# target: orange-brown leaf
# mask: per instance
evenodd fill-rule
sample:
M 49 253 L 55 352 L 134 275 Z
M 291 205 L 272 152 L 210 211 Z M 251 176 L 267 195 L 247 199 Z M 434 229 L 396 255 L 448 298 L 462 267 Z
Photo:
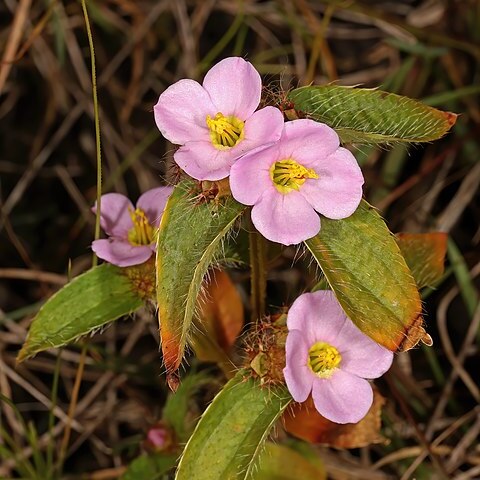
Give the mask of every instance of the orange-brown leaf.
M 384 397 L 374 389 L 374 398 L 372 406 L 366 416 L 359 422 L 355 424 L 338 424 L 326 419 L 317 412 L 315 408 L 311 397 L 305 402 L 301 404 L 296 403 L 289 407 L 283 417 L 285 429 L 294 436 L 311 443 L 326 445 L 339 448 L 358 448 L 377 443 L 384 443 L 386 439 L 380 434 L 381 422 L 381 410 L 385 402 Z
M 214 269 L 209 276 L 209 280 L 205 283 L 205 294 L 200 302 L 200 311 L 199 318 L 204 331 L 211 337 L 215 339 L 217 344 L 224 350 L 228 352 L 234 343 L 243 327 L 244 317 L 244 310 L 241 298 L 237 289 L 227 273 L 218 269 Z
M 398 244 L 401 250 L 417 284 L 418 288 L 435 285 L 441 278 L 444 272 L 444 263 L 447 247 L 447 234 L 442 232 L 435 232 L 431 233 L 400 233 L 396 235 Z

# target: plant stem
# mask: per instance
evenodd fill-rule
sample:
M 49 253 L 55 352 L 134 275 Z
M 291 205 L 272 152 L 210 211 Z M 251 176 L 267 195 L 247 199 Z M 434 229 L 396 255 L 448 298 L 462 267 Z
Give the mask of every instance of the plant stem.
M 96 71 L 94 46 L 92 33 L 86 4 L 86 0 L 81 0 L 82 6 L 89 45 L 91 61 L 91 69 L 92 89 L 95 129 L 96 146 L 97 180 L 96 211 L 95 232 L 94 237 L 96 241 L 100 236 L 100 218 L 101 206 L 102 184 L 102 170 L 101 147 L 100 124 L 97 92 Z M 92 266 L 96 266 L 98 262 L 96 255 L 93 255 Z
M 96 217 L 94 239 L 100 238 L 100 219 L 101 205 L 102 183 L 102 170 L 101 147 L 100 126 L 96 76 L 95 54 L 92 33 L 86 4 L 86 0 L 81 0 L 90 51 L 91 63 L 92 95 L 93 99 L 96 146 L 97 181 L 96 210 Z M 68 410 L 68 417 L 60 449 L 58 464 L 58 469 L 61 474 L 70 438 L 72 421 L 75 413 L 86 359 L 87 349 L 87 342 L 85 342 L 82 349 L 80 358 L 76 373 L 75 380 Z M 94 268 L 98 263 L 98 257 L 93 253 L 92 262 Z
M 251 277 L 251 316 L 252 322 L 257 322 L 265 313 L 265 306 L 267 279 L 266 274 L 266 243 L 264 238 L 255 228 L 250 218 L 249 225 L 249 246 Z

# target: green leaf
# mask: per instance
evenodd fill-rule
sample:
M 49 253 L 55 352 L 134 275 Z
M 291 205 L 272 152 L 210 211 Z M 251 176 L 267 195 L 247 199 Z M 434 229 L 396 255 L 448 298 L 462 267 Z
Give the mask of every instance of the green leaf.
M 170 393 L 163 409 L 162 419 L 173 428 L 177 441 L 183 443 L 187 441 L 193 430 L 197 418 L 193 418 L 189 413 L 192 397 L 196 394 L 198 390 L 212 382 L 212 379 L 204 372 L 191 374 L 184 377 L 178 389 L 175 393 Z
M 108 264 L 104 264 L 90 270 L 75 278 L 52 296 L 41 308 L 31 325 L 27 338 L 18 356 L 18 361 L 22 361 L 31 356 L 46 349 L 66 345 L 118 318 L 134 311 L 144 304 L 140 294 L 136 292 L 124 269 Z
M 395 239 L 376 210 L 363 200 L 355 213 L 344 220 L 332 220 L 322 217 L 321 229 L 318 235 L 304 242 L 320 266 L 329 284 L 346 313 L 359 329 L 379 343 L 392 350 L 404 350 L 410 348 L 426 335 L 422 325 L 420 297 L 415 282 Z
M 258 468 L 251 478 L 255 480 L 326 480 L 326 473 L 324 468 L 311 462 L 299 453 L 292 449 L 286 446 L 267 442 L 258 462 Z
M 291 400 L 286 387 L 261 386 L 259 381 L 246 377 L 246 371 L 240 371 L 233 379 L 228 382 L 204 413 L 186 447 L 177 470 L 176 480 L 237 480 L 251 478 L 255 470 L 256 463 L 266 440 L 274 424 Z
M 455 124 L 457 115 L 449 112 L 441 111 L 409 98 L 375 89 L 366 89 L 335 85 L 324 85 L 322 86 L 300 87 L 289 92 L 288 97 L 300 117 L 304 116 L 326 124 L 335 129 L 343 142 L 348 143 L 365 143 L 369 144 L 405 142 L 409 143 L 426 142 L 432 141 L 442 137 Z
M 433 286 L 440 281 L 444 273 L 444 262 L 447 250 L 447 241 L 448 235 L 443 232 L 433 232 L 429 233 L 396 233 L 397 241 L 419 289 L 428 286 Z
M 201 287 L 203 278 L 209 267 L 214 262 L 222 247 L 222 242 L 232 229 L 237 219 L 246 208 L 229 196 L 213 201 L 207 201 L 198 190 L 198 182 L 184 181 L 176 186 L 167 204 L 163 214 L 158 237 L 157 256 L 157 302 L 159 311 L 160 329 L 163 357 L 167 371 L 171 373 L 177 370 L 183 357 L 192 323 L 198 294 Z
M 164 473 L 165 474 L 175 466 L 177 455 L 162 453 L 157 454 L 153 453 L 151 454 L 145 454 L 138 457 L 132 461 L 125 472 L 121 477 L 121 480 L 158 480 L 163 478 Z

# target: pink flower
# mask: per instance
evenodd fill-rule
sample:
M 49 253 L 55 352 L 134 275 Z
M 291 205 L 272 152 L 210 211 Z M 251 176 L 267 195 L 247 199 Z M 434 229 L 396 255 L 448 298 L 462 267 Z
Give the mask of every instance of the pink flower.
M 167 450 L 168 448 L 172 446 L 172 432 L 170 428 L 162 422 L 158 422 L 155 426 L 152 426 L 149 430 L 147 434 L 146 441 L 146 445 L 151 449 L 159 452 Z
M 363 175 L 353 155 L 347 150 L 339 146 L 339 139 L 335 131 L 326 125 L 310 120 L 302 119 L 285 123 L 282 135 L 278 142 L 265 148 L 246 154 L 233 165 L 230 174 L 230 185 L 234 199 L 246 205 L 254 205 L 251 214 L 253 223 L 260 233 L 268 239 L 286 245 L 299 243 L 316 235 L 320 229 L 320 219 L 317 212 L 331 219 L 341 219 L 350 216 L 357 209 L 362 197 Z
M 159 225 L 167 200 L 173 189 L 172 187 L 160 187 L 149 190 L 140 196 L 135 208 L 128 198 L 121 194 L 111 193 L 103 195 L 101 199 L 101 227 L 110 238 L 92 241 L 92 248 L 99 258 L 118 266 L 123 267 L 141 264 L 148 260 L 156 249 L 155 232 Z M 96 205 L 91 210 L 96 213 Z
M 314 293 L 306 293 L 297 298 L 288 312 L 287 323 L 289 331 L 286 342 L 286 366 L 283 371 L 287 386 L 295 401 L 304 402 L 311 392 L 315 407 L 320 414 L 331 421 L 342 424 L 359 422 L 367 413 L 373 402 L 373 391 L 367 379 L 378 378 L 390 368 L 393 360 L 393 353 L 378 344 L 361 332 L 345 314 L 341 308 L 332 291 L 318 291 Z
M 171 142 L 182 146 L 174 155 L 175 162 L 187 173 L 197 180 L 217 180 L 227 177 L 233 163 L 245 153 L 255 148 L 279 140 L 283 124 L 283 114 L 275 107 L 266 107 L 255 112 L 260 102 L 262 85 L 260 75 L 250 63 L 236 56 L 222 60 L 207 72 L 202 85 L 193 80 L 183 79 L 172 85 L 163 92 L 154 108 L 155 121 L 163 136 Z

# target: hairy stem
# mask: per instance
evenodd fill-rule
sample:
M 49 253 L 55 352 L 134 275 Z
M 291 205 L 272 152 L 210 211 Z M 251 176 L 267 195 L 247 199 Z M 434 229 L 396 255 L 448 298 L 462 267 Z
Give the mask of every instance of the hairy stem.
M 90 51 L 91 63 L 92 95 L 93 100 L 96 146 L 97 180 L 96 205 L 96 217 L 94 239 L 100 238 L 100 221 L 101 205 L 102 183 L 102 168 L 101 149 L 100 126 L 96 76 L 95 54 L 92 33 L 87 9 L 86 0 L 81 0 Z M 59 459 L 59 471 L 61 472 L 67 451 L 71 432 L 71 426 L 77 405 L 79 392 L 83 375 L 87 351 L 87 343 L 85 343 L 82 348 L 81 354 L 76 374 L 70 402 L 68 410 L 68 420 L 65 426 L 64 434 L 60 448 Z M 93 253 L 92 264 L 94 268 L 98 263 L 98 257 Z
M 265 306 L 267 279 L 266 262 L 266 243 L 264 238 L 255 228 L 250 219 L 249 224 L 249 249 L 250 257 L 251 279 L 251 316 L 252 322 L 257 322 L 265 313 Z
M 93 38 L 86 4 L 86 0 L 82 0 L 82 6 L 87 34 L 89 45 L 91 61 L 92 96 L 93 98 L 94 118 L 95 126 L 96 150 L 97 176 L 96 209 L 96 217 L 94 238 L 97 239 L 100 237 L 100 219 L 101 205 L 102 183 L 102 169 L 101 148 L 100 125 L 97 91 L 95 53 L 93 42 Z M 96 266 L 98 262 L 96 255 L 93 255 L 92 265 Z

